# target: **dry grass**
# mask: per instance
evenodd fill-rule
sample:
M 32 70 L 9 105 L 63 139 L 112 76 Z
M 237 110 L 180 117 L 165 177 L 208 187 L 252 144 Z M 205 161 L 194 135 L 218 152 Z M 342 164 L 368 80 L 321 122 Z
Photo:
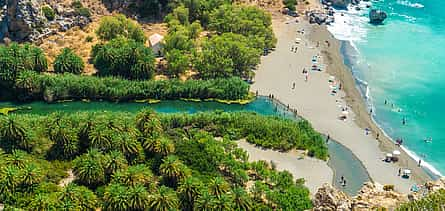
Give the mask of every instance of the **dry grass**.
M 93 46 L 100 42 L 95 33 L 95 29 L 99 26 L 99 22 L 102 16 L 112 15 L 99 0 L 80 0 L 85 7 L 90 8 L 92 21 L 89 25 L 82 29 L 78 27 L 75 27 L 65 32 L 59 32 L 56 34 L 48 37 L 43 40 L 39 46 L 43 49 L 47 56 L 51 71 L 53 70 L 52 65 L 57 55 L 60 53 L 63 48 L 70 48 L 78 55 L 82 58 L 85 63 L 85 67 L 84 74 L 89 75 L 93 74 L 97 72 L 93 65 L 89 62 L 90 58 L 90 54 Z M 155 33 L 163 35 L 167 35 L 167 28 L 166 24 L 160 23 L 146 23 L 140 23 L 144 32 L 147 37 Z M 72 1 L 70 0 L 60 0 L 56 2 L 58 3 L 66 5 L 70 5 Z M 87 37 L 91 37 L 93 38 L 91 42 L 87 42 Z

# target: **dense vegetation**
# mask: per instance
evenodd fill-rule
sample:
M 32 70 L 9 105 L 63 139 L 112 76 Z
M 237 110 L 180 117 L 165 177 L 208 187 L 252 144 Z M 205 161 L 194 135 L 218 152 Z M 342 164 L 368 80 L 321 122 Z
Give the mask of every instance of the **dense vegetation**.
M 131 39 L 127 39 L 122 37 L 118 37 L 105 44 L 99 44 L 94 47 L 92 55 L 94 65 L 99 71 L 99 75 L 110 76 L 119 76 L 128 79 L 133 79 L 137 80 L 150 79 L 153 77 L 155 69 L 155 58 L 151 49 Z
M 57 73 L 69 73 L 78 74 L 82 73 L 85 65 L 81 58 L 77 55 L 70 49 L 68 48 L 64 48 L 61 53 L 57 56 L 54 62 L 54 71 Z
M 159 115 L 150 110 L 144 110 L 136 115 L 117 113 L 80 113 L 73 115 L 58 113 L 49 116 L 15 115 L 0 118 L 0 147 L 4 150 L 0 154 L 0 199 L 7 208 L 19 208 L 27 210 L 93 210 L 99 207 L 105 210 L 269 210 L 305 210 L 311 207 L 308 190 L 302 185 L 302 180 L 295 181 L 289 172 L 278 172 L 265 161 L 249 163 L 247 153 L 236 147 L 234 140 L 245 137 L 248 141 L 255 141 L 268 148 L 267 143 L 280 137 L 281 141 L 272 144 L 275 146 L 303 148 L 320 144 L 320 151 L 326 151 L 325 146 L 306 122 L 297 123 L 292 121 L 271 117 L 260 116 L 252 113 L 218 113 Z M 67 176 L 68 168 L 74 173 L 74 182 L 67 185 L 58 185 L 61 178 Z M 223 139 L 215 139 L 216 135 Z
M 13 43 L 8 46 L 0 46 L 0 85 L 6 86 L 10 85 L 14 83 L 16 78 L 19 73 L 25 70 L 32 70 L 38 72 L 42 72 L 48 70 L 48 63 L 46 57 L 41 49 L 29 44 L 21 45 Z
M 437 192 L 430 194 L 423 198 L 419 200 L 409 202 L 402 205 L 396 210 L 398 211 L 415 211 L 413 210 L 420 211 L 445 210 L 445 190 L 442 189 Z
M 206 16 L 200 16 L 191 11 L 196 11 L 195 4 L 190 4 L 184 3 L 174 9 L 165 19 L 169 26 L 169 33 L 165 39 L 164 54 L 169 55 L 167 59 L 168 63 L 173 63 L 176 71 L 172 71 L 174 75 L 189 67 L 196 70 L 201 78 L 209 78 L 228 77 L 235 76 L 247 79 L 251 78 L 253 74 L 252 70 L 260 63 L 260 57 L 264 51 L 274 48 L 276 42 L 271 25 L 271 16 L 264 11 L 256 7 L 250 6 L 233 5 L 228 3 L 221 4 L 211 10 L 205 12 Z M 202 29 L 207 30 L 208 39 L 200 36 Z M 176 56 L 180 53 L 182 57 Z
M 100 99 L 112 101 L 126 101 L 140 99 L 148 99 L 171 100 L 183 98 L 188 98 L 207 99 L 212 98 L 226 100 L 231 100 L 246 99 L 248 96 L 249 85 L 238 78 L 215 79 L 209 80 L 193 80 L 181 81 L 177 79 L 167 80 L 160 80 L 136 81 L 124 80 L 120 78 L 110 77 L 79 76 L 71 74 L 57 75 L 50 75 L 40 74 L 30 71 L 24 71 L 18 78 L 15 87 L 17 93 L 17 97 L 21 100 L 43 100 L 50 102 L 61 100 L 68 100 L 72 99 L 76 100 L 87 99 L 98 100 Z

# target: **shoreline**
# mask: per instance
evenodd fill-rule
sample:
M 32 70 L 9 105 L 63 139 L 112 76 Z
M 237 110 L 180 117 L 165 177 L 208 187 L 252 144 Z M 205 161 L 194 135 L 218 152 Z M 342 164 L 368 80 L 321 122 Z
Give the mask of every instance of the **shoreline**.
M 302 18 L 298 18 L 299 23 L 295 23 L 295 19 L 281 15 L 273 14 L 273 23 L 274 31 L 278 39 L 277 48 L 268 57 L 263 57 L 255 77 L 255 82 L 251 87 L 251 92 L 259 91 L 260 95 L 267 95 L 272 94 L 285 105 L 289 104 L 292 109 L 297 109 L 299 115 L 308 120 L 318 132 L 329 135 L 340 144 L 347 148 L 362 162 L 373 181 L 382 184 L 394 184 L 398 192 L 409 193 L 410 187 L 414 184 L 422 184 L 433 179 L 423 169 L 418 167 L 416 161 L 408 155 L 405 151 L 394 146 L 394 144 L 373 121 L 367 111 L 364 100 L 356 86 L 355 80 L 349 68 L 345 65 L 340 50 L 340 41 L 334 38 L 325 26 L 311 25 Z M 310 59 L 315 55 L 321 55 L 320 64 L 327 66 L 327 70 L 323 67 L 323 72 L 311 72 L 309 81 L 305 83 L 300 72 L 303 67 L 310 68 L 311 64 Z M 390 152 L 398 148 L 401 153 L 399 162 L 395 164 L 388 164 L 381 161 L 386 152 Z M 334 96 L 330 95 L 329 87 L 327 82 L 331 75 L 335 76 L 335 80 L 341 82 L 342 90 Z M 351 109 L 347 122 L 343 123 L 337 119 L 340 112 L 338 108 L 344 106 Z M 413 173 L 409 180 L 402 179 L 396 175 L 399 168 L 409 168 Z M 290 46 L 294 44 L 295 37 L 302 39 L 303 43 L 298 46 L 299 51 L 293 55 L 290 51 Z M 365 135 L 363 128 L 370 128 L 373 134 Z M 305 29 L 305 35 L 295 32 L 301 28 Z M 295 91 L 291 89 L 292 81 L 297 86 Z M 329 40 L 330 47 L 325 45 L 324 40 Z M 378 142 L 375 133 L 380 133 Z M 321 45 L 314 47 L 318 40 Z M 295 66 L 298 70 L 294 73 Z
M 325 31 L 318 34 L 328 34 L 329 38 L 327 38 L 337 50 L 327 49 L 323 47 L 320 49 L 322 54 L 333 59 L 328 65 L 329 66 L 333 65 L 333 68 L 327 68 L 327 73 L 331 74 L 343 83 L 343 90 L 345 93 L 345 99 L 348 106 L 350 106 L 356 118 L 355 119 L 356 124 L 361 128 L 370 128 L 370 130 L 381 134 L 378 140 L 373 133 L 375 139 L 379 141 L 379 146 L 382 152 L 391 152 L 395 147 L 395 142 L 384 130 L 369 113 L 368 110 L 367 102 L 362 93 L 359 89 L 354 76 L 350 67 L 344 64 L 344 55 L 342 54 L 340 49 L 343 41 L 338 40 L 329 32 L 325 26 L 311 25 L 313 26 L 309 38 L 312 42 L 316 42 L 312 35 L 320 31 Z M 409 168 L 413 171 L 413 175 L 417 177 L 419 183 L 424 183 L 428 181 L 437 179 L 425 171 L 429 171 L 433 174 L 435 173 L 429 169 L 426 169 L 422 163 L 420 170 L 417 165 L 418 160 L 411 156 L 409 152 L 413 153 L 402 146 L 397 148 L 401 150 L 400 161 L 397 163 L 400 167 Z M 399 165 L 403 163 L 403 167 Z M 336 53 L 332 51 L 337 51 Z

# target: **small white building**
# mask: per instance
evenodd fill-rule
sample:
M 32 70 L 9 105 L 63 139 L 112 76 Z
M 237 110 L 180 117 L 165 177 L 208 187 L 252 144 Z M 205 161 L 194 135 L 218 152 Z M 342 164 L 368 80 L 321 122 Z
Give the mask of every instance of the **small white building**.
M 149 37 L 149 44 L 151 48 L 156 56 L 161 56 L 162 54 L 162 43 L 164 39 L 165 38 L 161 35 L 156 33 Z

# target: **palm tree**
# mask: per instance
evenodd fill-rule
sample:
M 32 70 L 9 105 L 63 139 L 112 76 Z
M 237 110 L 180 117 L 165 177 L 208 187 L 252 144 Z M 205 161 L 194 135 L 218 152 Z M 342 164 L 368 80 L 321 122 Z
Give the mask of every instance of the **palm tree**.
M 54 194 L 49 194 L 37 193 L 32 199 L 28 207 L 31 210 L 57 210 L 56 208 L 57 204 L 57 200 Z
M 15 192 L 16 188 L 20 185 L 21 181 L 20 175 L 20 171 L 17 167 L 13 166 L 6 166 L 0 173 L 0 175 L 4 175 L 0 178 L 0 193 L 2 193 L 11 194 Z
M 29 150 L 30 148 L 29 137 L 27 136 L 26 129 L 21 123 L 17 122 L 14 118 L 10 117 L 2 117 L 0 123 L 0 138 L 2 139 L 2 143 L 1 145 L 5 150 L 10 151 L 14 149 L 18 149 Z
M 201 187 L 200 181 L 194 177 L 186 177 L 180 184 L 178 188 L 178 193 L 179 191 L 181 203 L 184 210 L 193 210 L 195 202 L 200 195 L 200 191 Z
M 175 151 L 174 146 L 174 145 L 171 140 L 170 140 L 166 138 L 160 138 L 159 141 L 155 147 L 155 151 L 163 156 L 167 156 L 169 154 L 173 153 Z
M 149 199 L 149 208 L 153 210 L 159 211 L 163 211 L 176 210 L 179 208 L 179 201 L 177 196 L 175 192 L 171 189 L 164 186 L 161 186 L 154 195 L 151 195 Z
M 13 150 L 11 156 L 10 154 L 7 158 L 7 163 L 11 165 L 15 166 L 21 169 L 24 168 L 29 161 L 29 159 L 28 154 L 23 151 L 19 150 Z
M 146 136 L 151 136 L 156 133 L 158 133 L 162 131 L 162 126 L 157 116 L 155 111 L 151 109 L 144 109 L 137 114 L 136 119 L 136 128 Z
M 109 152 L 105 157 L 104 167 L 108 176 L 112 175 L 117 171 L 121 169 L 125 169 L 128 165 L 127 161 L 121 152 L 113 150 L 114 151 Z
M 230 190 L 230 188 L 227 182 L 221 177 L 215 177 L 210 181 L 209 188 L 210 193 L 217 197 L 218 198 L 220 198 L 220 196 L 226 193 Z
M 22 182 L 25 186 L 26 187 L 31 187 L 36 184 L 40 183 L 43 179 L 44 175 L 42 174 L 41 169 L 37 167 L 34 163 L 29 163 L 31 164 L 26 164 L 24 168 L 22 170 L 22 175 L 21 173 L 22 179 L 21 177 Z
M 141 165 L 130 166 L 128 169 L 122 170 L 117 171 L 113 176 L 112 181 L 114 183 L 119 183 L 124 184 L 128 186 L 133 186 L 140 185 L 149 186 L 149 185 L 154 183 L 153 179 L 153 175 L 151 171 L 147 166 L 140 164 Z
M 105 171 L 103 165 L 103 156 L 98 150 L 92 149 L 86 154 L 76 158 L 73 162 L 73 172 L 78 180 L 83 184 L 93 187 L 102 183 L 105 181 Z
M 233 195 L 234 207 L 235 210 L 241 210 L 239 211 L 247 210 L 251 210 L 253 207 L 251 199 L 247 193 L 243 188 L 237 187 L 232 190 Z
M 170 186 L 175 187 L 179 181 L 184 179 L 185 178 L 190 175 L 189 171 L 186 167 L 176 156 L 172 155 L 170 155 L 163 159 L 163 163 L 160 166 L 160 173 L 165 177 L 168 182 L 166 183 L 170 185 Z
M 139 151 L 139 143 L 134 137 L 130 136 L 127 134 L 123 134 L 118 136 L 117 137 L 113 144 L 113 148 L 121 152 L 128 158 L 129 158 L 136 155 Z
M 104 201 L 103 208 L 104 210 L 121 211 L 125 211 L 130 209 L 130 205 L 129 205 L 127 188 L 124 186 L 120 184 L 112 184 L 108 186 L 105 189 L 103 200 Z
M 139 184 L 132 187 L 129 187 L 127 192 L 128 194 L 128 198 L 127 198 L 129 206 L 131 210 L 146 210 L 148 209 L 149 199 L 149 195 L 145 187 Z
M 105 151 L 111 148 L 112 144 L 112 136 L 113 132 L 108 128 L 102 125 L 101 125 L 92 129 L 88 135 L 90 142 L 89 146 L 98 149 L 102 151 Z
M 196 209 L 194 210 L 208 211 L 212 211 L 216 209 L 216 198 L 208 192 L 204 190 L 196 202 L 194 208 Z
M 53 130 L 51 131 L 50 132 L 50 139 L 55 142 L 51 151 L 56 158 L 70 159 L 74 157 L 78 152 L 78 145 L 79 145 L 77 133 L 71 128 L 73 127 L 64 123 L 57 123 L 60 125 L 55 126 Z
M 59 201 L 63 201 L 67 202 L 69 201 L 74 204 L 76 206 L 81 208 L 81 210 L 95 210 L 98 201 L 96 196 L 92 191 L 87 188 L 83 186 L 79 186 L 72 183 L 71 183 L 65 187 L 60 194 L 59 199 Z
M 232 210 L 233 208 L 233 200 L 229 194 L 221 194 L 220 197 L 216 199 L 216 210 L 222 211 L 227 210 Z
M 154 138 L 145 138 L 143 145 L 144 149 L 145 149 L 152 153 L 163 156 L 167 156 L 169 154 L 173 153 L 175 150 L 174 144 L 168 139 L 164 137 L 158 137 Z

